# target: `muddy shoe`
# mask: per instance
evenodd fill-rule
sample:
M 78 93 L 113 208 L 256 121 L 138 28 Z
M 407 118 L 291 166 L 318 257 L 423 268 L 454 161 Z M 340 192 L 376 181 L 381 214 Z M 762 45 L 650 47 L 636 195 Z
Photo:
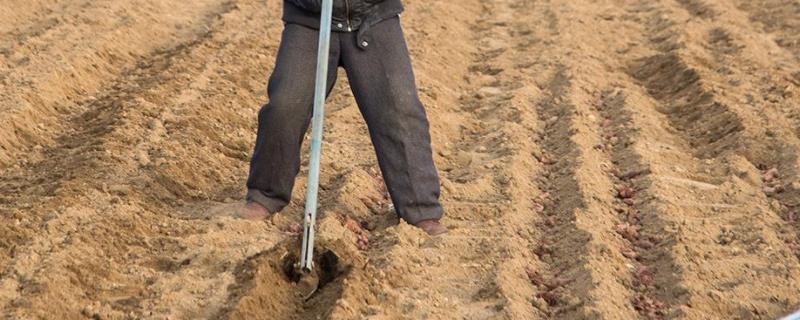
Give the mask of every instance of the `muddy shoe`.
M 435 236 L 447 233 L 448 229 L 436 219 L 431 219 L 425 220 L 419 222 L 414 225 L 421 229 L 431 236 Z
M 236 217 L 249 220 L 259 220 L 267 218 L 271 213 L 263 206 L 255 202 L 250 201 L 240 208 L 236 214 Z

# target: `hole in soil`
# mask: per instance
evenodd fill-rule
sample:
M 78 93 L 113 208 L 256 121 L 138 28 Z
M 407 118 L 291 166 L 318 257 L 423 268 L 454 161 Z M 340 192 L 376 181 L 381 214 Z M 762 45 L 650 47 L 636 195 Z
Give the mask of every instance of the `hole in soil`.
M 316 290 L 319 291 L 338 277 L 341 273 L 339 267 L 339 256 L 331 250 L 327 249 L 323 249 L 321 254 L 315 254 L 314 265 L 314 270 L 311 272 L 315 272 L 317 277 L 319 277 L 319 282 Z M 283 272 L 290 282 L 298 283 L 305 274 L 296 267 L 299 263 L 299 257 L 297 253 L 291 252 L 284 256 L 281 263 Z
M 255 256 L 242 263 L 236 270 L 236 283 L 231 286 L 229 300 L 226 307 L 220 312 L 220 318 L 231 319 L 276 319 L 301 320 L 328 317 L 344 291 L 344 280 L 350 276 L 352 258 L 346 246 L 338 242 L 328 243 L 320 240 L 315 251 L 313 270 L 316 274 L 319 282 L 307 282 L 295 268 L 299 260 L 300 248 L 299 241 L 287 241 Z M 312 283 L 316 291 L 304 291 L 304 285 Z

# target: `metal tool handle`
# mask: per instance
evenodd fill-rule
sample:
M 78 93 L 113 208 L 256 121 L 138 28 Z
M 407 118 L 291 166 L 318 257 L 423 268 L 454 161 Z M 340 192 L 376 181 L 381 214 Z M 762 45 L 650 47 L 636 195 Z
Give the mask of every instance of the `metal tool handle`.
M 780 319 L 782 320 L 800 320 L 800 310 L 799 310 L 794 313 L 783 318 Z
M 314 234 L 317 206 L 317 198 L 319 182 L 319 169 L 321 153 L 321 147 L 323 128 L 324 109 L 327 87 L 328 63 L 332 18 L 333 0 L 323 0 L 320 20 L 319 41 L 317 60 L 315 90 L 310 147 L 309 175 L 307 184 L 306 201 L 304 213 L 304 230 L 302 244 L 300 264 L 302 270 L 311 271 L 313 264 Z

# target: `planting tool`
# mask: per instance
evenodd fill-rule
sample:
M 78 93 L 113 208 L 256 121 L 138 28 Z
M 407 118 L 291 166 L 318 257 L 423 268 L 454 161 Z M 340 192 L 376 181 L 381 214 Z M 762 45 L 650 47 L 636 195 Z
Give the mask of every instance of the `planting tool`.
M 317 210 L 317 198 L 318 194 L 321 147 L 323 129 L 324 107 L 326 95 L 331 29 L 333 0 L 322 0 L 322 6 L 320 22 L 318 54 L 317 58 L 313 113 L 310 144 L 309 174 L 308 178 L 303 223 L 303 235 L 299 260 L 294 266 L 294 273 L 299 275 L 298 288 L 301 294 L 306 298 L 310 297 L 318 288 L 320 281 L 319 275 L 315 269 L 314 260 L 314 248 L 315 226 Z

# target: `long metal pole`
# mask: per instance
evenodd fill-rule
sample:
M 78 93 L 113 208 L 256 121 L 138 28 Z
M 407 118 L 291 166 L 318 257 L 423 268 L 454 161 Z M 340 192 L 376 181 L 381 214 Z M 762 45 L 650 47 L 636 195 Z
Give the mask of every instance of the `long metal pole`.
M 315 86 L 310 148 L 309 174 L 308 178 L 304 216 L 304 231 L 302 243 L 300 266 L 304 271 L 311 271 L 313 264 L 314 234 L 317 206 L 317 199 L 319 180 L 319 170 L 322 142 L 324 107 L 327 89 L 328 61 L 330 42 L 333 0 L 323 0 L 321 12 Z
M 794 313 L 783 318 L 780 319 L 782 320 L 800 320 L 800 310 L 799 310 Z

